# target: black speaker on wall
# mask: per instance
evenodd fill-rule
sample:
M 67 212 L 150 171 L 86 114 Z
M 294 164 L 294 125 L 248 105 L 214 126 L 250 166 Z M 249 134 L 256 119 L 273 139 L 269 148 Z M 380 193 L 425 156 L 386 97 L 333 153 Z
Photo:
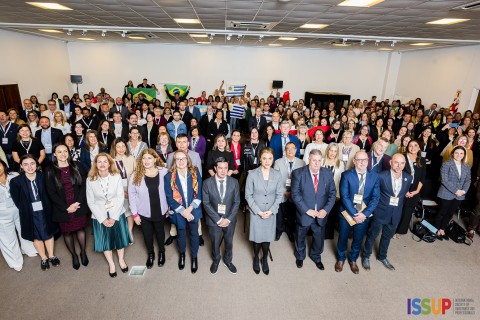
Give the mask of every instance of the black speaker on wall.
M 71 83 L 76 84 L 82 84 L 83 82 L 82 76 L 80 75 L 72 75 L 70 76 L 71 82 Z
M 272 87 L 274 89 L 279 89 L 283 88 L 283 81 L 279 80 L 273 80 Z

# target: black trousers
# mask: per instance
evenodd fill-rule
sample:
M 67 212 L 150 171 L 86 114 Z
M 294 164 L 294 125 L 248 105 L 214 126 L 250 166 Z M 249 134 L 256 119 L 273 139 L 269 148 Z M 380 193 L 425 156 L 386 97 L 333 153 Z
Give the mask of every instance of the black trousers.
M 165 232 L 164 228 L 165 220 L 165 216 L 162 215 L 161 219 L 158 221 L 154 221 L 148 220 L 140 216 L 141 218 L 141 226 L 145 244 L 149 254 L 154 253 L 154 234 L 156 236 L 159 248 L 159 252 L 165 252 L 164 244 L 165 240 Z
M 460 201 L 455 199 L 451 200 L 447 200 L 439 198 L 438 199 L 438 210 L 437 215 L 435 218 L 435 226 L 439 229 L 445 230 L 453 215 L 457 210 L 460 204 Z
M 280 204 L 278 212 L 276 216 L 276 233 L 279 234 L 285 232 L 289 235 L 293 235 L 295 231 L 296 211 L 296 207 L 294 203 L 287 200 L 287 201 Z
M 409 206 L 404 206 L 402 212 L 402 216 L 399 224 L 396 231 L 397 234 L 407 234 L 411 219 L 412 215 L 414 211 L 415 207 Z
M 224 245 L 224 259 L 223 257 L 224 262 L 228 264 L 232 262 L 233 254 L 233 239 L 236 223 L 236 221 L 231 223 L 228 227 L 224 228 L 217 226 L 209 226 L 209 233 L 211 238 L 212 244 L 212 251 L 213 261 L 218 264 L 221 258 L 220 249 L 222 238 L 223 235 Z

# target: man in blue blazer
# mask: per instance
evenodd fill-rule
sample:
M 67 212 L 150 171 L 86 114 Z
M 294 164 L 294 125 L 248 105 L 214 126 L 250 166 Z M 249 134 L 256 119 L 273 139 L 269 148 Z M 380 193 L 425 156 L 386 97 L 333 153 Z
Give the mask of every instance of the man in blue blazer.
M 300 143 L 298 139 L 295 135 L 289 134 L 290 129 L 290 125 L 288 121 L 285 120 L 280 123 L 280 133 L 276 134 L 271 138 L 270 147 L 274 152 L 274 159 L 277 160 L 283 157 L 286 144 L 289 142 L 293 142 L 295 145 L 297 150 L 295 156 L 295 157 L 300 158 Z
M 406 194 L 409 190 L 413 179 L 411 175 L 403 171 L 406 163 L 405 156 L 397 152 L 392 158 L 390 162 L 391 168 L 390 170 L 379 173 L 380 189 L 380 198 L 377 207 L 374 212 L 374 216 L 369 229 L 365 243 L 362 258 L 362 265 L 367 271 L 370 270 L 370 263 L 369 258 L 372 252 L 373 246 L 378 235 L 382 232 L 377 259 L 387 268 L 391 271 L 395 269 L 392 264 L 388 261 L 387 256 L 388 247 L 402 216 L 402 210 Z
M 341 272 L 346 258 L 347 248 L 349 236 L 353 227 L 353 239 L 348 257 L 351 270 L 355 274 L 359 274 L 359 269 L 356 262 L 359 256 L 363 240 L 369 224 L 368 218 L 372 216 L 373 212 L 377 206 L 380 194 L 379 179 L 377 173 L 373 171 L 367 171 L 369 157 L 365 151 L 357 151 L 353 160 L 355 167 L 342 173 L 340 184 L 340 199 L 339 236 L 337 244 L 337 260 L 335 267 L 335 272 Z M 356 224 L 351 227 L 345 218 L 341 213 L 345 210 Z M 365 203 L 365 208 L 362 207 Z
M 310 256 L 320 270 L 325 270 L 321 260 L 321 255 L 323 251 L 325 226 L 327 220 L 327 216 L 335 203 L 336 199 L 336 189 L 332 173 L 329 169 L 321 168 L 323 157 L 320 150 L 313 150 L 309 156 L 309 165 L 293 171 L 292 175 L 291 196 L 297 208 L 296 214 L 297 218 L 295 249 L 296 264 L 299 269 L 303 266 L 303 261 L 306 256 L 306 237 L 308 230 L 312 231 L 313 236 Z
M 187 109 L 193 116 L 197 121 L 197 126 L 200 122 L 201 118 L 201 114 L 199 108 L 195 106 L 195 99 L 191 97 L 190 97 L 188 101 L 188 109 Z

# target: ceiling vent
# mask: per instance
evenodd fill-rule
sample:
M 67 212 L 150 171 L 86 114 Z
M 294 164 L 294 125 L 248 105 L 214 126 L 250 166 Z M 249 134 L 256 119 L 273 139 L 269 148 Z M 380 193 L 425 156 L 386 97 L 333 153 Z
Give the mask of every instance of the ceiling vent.
M 250 22 L 234 21 L 227 20 L 226 22 L 226 26 L 227 28 L 238 29 L 247 29 L 266 30 L 270 30 L 278 23 L 274 23 L 254 22 L 255 21 Z
M 455 7 L 451 10 L 479 10 L 480 8 L 480 1 L 476 1 Z

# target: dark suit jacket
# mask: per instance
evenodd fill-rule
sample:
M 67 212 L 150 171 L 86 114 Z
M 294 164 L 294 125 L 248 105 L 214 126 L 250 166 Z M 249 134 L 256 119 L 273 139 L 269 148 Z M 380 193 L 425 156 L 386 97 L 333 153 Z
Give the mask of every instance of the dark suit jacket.
M 199 126 L 200 134 L 206 137 L 207 136 L 207 132 L 209 124 L 208 114 L 203 114 L 201 118 L 199 124 Z M 212 117 L 213 120 L 214 116 L 214 114 Z
M 207 135 L 206 138 L 211 140 L 212 144 L 213 143 L 216 136 L 221 133 L 225 135 L 229 134 L 228 133 L 228 123 L 223 120 L 218 128 L 217 127 L 217 122 L 213 119 L 212 119 L 209 124 L 207 131 Z
M 422 167 L 418 167 L 414 162 L 414 169 L 413 182 L 410 187 L 409 191 L 414 191 L 417 189 L 420 182 L 425 186 L 426 172 L 427 168 L 425 158 L 420 158 L 421 166 Z M 405 199 L 405 205 L 408 206 L 415 207 L 418 203 L 420 199 L 420 193 L 411 198 Z M 406 172 L 412 176 L 411 168 L 407 159 L 407 155 L 405 155 L 406 164 L 404 170 Z
M 126 119 L 129 113 L 129 112 L 128 108 L 124 105 L 122 104 L 120 111 L 122 119 Z M 115 104 L 110 110 L 110 116 L 112 119 L 113 115 L 113 113 L 118 110 Z
M 383 224 L 389 224 L 398 225 L 401 219 L 405 198 L 405 194 L 409 191 L 412 181 L 412 176 L 403 171 L 402 174 L 402 185 L 401 190 L 398 195 L 399 201 L 398 206 L 394 206 L 390 205 L 390 199 L 394 194 L 391 175 L 391 170 L 381 171 L 379 175 L 380 189 L 380 198 L 376 209 L 375 209 L 373 218 Z
M 142 139 L 146 144 L 147 142 L 148 147 L 151 148 L 155 149 L 156 145 L 157 145 L 157 141 L 159 129 L 159 127 L 154 123 L 150 131 L 150 145 L 148 142 L 148 130 L 147 125 L 142 126 L 143 130 Z
M 63 137 L 63 133 L 61 130 L 51 127 L 51 135 L 52 147 L 59 142 L 60 142 Z M 35 137 L 41 141 L 41 135 L 42 129 L 40 129 L 35 132 Z
M 226 188 L 223 202 L 226 206 L 226 211 L 225 215 L 220 215 L 217 210 L 217 206 L 221 201 L 220 195 L 217 187 L 215 175 L 205 180 L 203 184 L 202 195 L 203 205 L 207 215 L 206 220 L 208 226 L 217 226 L 217 222 L 222 218 L 228 219 L 232 224 L 235 222 L 240 203 L 240 193 L 238 181 L 234 178 L 227 176 L 226 179 Z
M 96 114 L 94 118 L 99 125 L 102 120 L 108 120 L 106 121 L 110 120 L 110 114 L 109 112 L 106 116 L 102 113 L 104 112 L 100 112 Z M 94 130 L 98 130 L 98 126 L 97 129 Z
M 38 111 L 34 110 L 26 111 L 27 110 L 23 110 L 19 112 L 19 118 L 25 122 L 28 123 L 28 119 L 27 116 L 28 112 L 32 111 L 36 114 L 38 118 L 40 117 L 40 113 Z
M 373 165 L 373 161 L 372 157 L 373 155 L 373 151 L 371 151 L 367 153 L 368 157 L 368 165 L 367 169 L 373 171 L 377 173 L 390 169 L 390 162 L 391 158 L 388 154 L 384 154 L 380 162 L 374 168 Z
M 122 128 L 122 132 L 121 137 L 127 141 L 129 140 L 130 125 L 127 122 Z M 143 139 L 143 137 L 146 136 L 146 132 L 147 132 L 144 126 L 137 126 L 142 137 L 142 141 Z
M 65 191 L 64 187 L 58 188 L 55 182 L 55 170 L 51 164 L 45 170 L 45 183 L 47 192 L 51 201 L 52 209 L 52 220 L 56 222 L 67 222 L 70 220 L 70 216 L 67 212 L 68 204 L 67 206 Z M 82 185 L 80 186 L 76 184 L 73 186 L 74 202 L 80 202 L 80 207 L 74 214 L 75 217 L 85 216 L 88 212 L 88 207 L 86 199 L 86 175 L 81 165 L 77 161 L 76 166 L 82 177 Z
M 254 116 L 250 118 L 249 123 L 249 128 L 250 130 L 255 127 L 257 128 L 260 134 L 262 133 L 264 129 L 267 124 L 266 119 L 262 116 L 260 116 L 260 120 L 257 124 L 257 118 Z
M 359 187 L 359 180 L 355 167 L 342 173 L 339 190 L 341 202 L 340 205 L 340 212 L 347 211 L 352 217 L 358 212 L 355 208 L 354 195 L 358 193 Z M 380 188 L 379 179 L 377 173 L 372 171 L 367 171 L 365 179 L 365 185 L 363 195 L 363 201 L 367 207 L 363 212 L 366 217 L 370 217 L 378 204 L 380 193 Z
M 185 110 L 185 112 L 181 118 L 181 119 L 185 124 L 187 128 L 188 132 L 190 129 L 191 125 L 191 119 L 193 119 L 194 118 L 192 114 L 187 110 Z
M 311 217 L 305 213 L 311 209 L 315 209 L 315 205 L 318 211 L 323 209 L 328 213 L 330 212 L 336 200 L 336 189 L 332 172 L 329 170 L 324 168 L 320 168 L 319 173 L 319 180 L 317 193 L 315 191 L 313 181 L 308 165 L 303 167 L 292 171 L 291 192 L 292 199 L 295 204 L 297 209 L 296 213 L 297 219 L 297 223 L 302 226 L 307 227 L 316 222 L 319 226 L 324 226 L 327 220 L 327 216 L 323 219 Z

